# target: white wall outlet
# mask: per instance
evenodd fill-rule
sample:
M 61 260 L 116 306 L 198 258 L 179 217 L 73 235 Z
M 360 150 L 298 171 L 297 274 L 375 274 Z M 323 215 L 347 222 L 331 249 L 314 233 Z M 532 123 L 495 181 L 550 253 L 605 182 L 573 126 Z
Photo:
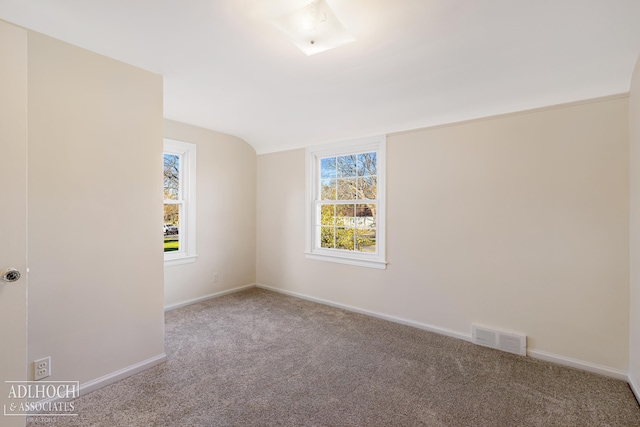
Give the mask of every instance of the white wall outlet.
M 39 359 L 33 362 L 34 368 L 34 380 L 39 380 L 51 376 L 51 357 L 47 357 L 45 358 Z
M 213 283 L 218 283 L 219 281 L 219 276 L 217 272 L 213 274 L 212 279 Z

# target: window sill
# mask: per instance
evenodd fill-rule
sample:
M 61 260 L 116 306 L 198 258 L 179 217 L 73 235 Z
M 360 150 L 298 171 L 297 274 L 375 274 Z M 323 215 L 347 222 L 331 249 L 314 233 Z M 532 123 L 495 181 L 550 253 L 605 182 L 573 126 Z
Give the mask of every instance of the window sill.
M 165 267 L 184 264 L 194 263 L 196 260 L 198 256 L 196 255 L 181 255 L 183 256 L 178 256 L 170 258 L 165 258 L 164 261 L 164 265 Z
M 379 269 L 386 269 L 387 263 L 384 261 L 372 259 L 365 259 L 331 255 L 327 254 L 322 254 L 307 252 L 305 252 L 305 257 L 309 259 L 336 263 L 363 267 Z

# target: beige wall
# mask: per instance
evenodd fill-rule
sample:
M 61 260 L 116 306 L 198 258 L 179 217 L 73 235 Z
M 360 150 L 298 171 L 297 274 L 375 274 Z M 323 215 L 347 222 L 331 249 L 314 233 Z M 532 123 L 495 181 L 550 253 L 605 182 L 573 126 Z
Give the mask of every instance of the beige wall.
M 28 32 L 28 200 L 29 288 L 28 361 L 51 355 L 53 374 L 48 380 L 78 380 L 82 384 L 164 354 L 163 331 L 163 261 L 161 229 L 162 221 L 162 77 L 33 32 Z
M 640 56 L 632 78 L 629 102 L 630 141 L 631 189 L 631 252 L 630 256 L 631 262 L 630 298 L 630 365 L 629 370 L 631 383 L 636 395 L 640 401 Z
M 256 153 L 252 147 L 237 137 L 165 119 L 164 132 L 166 138 L 197 144 L 197 177 L 196 181 L 197 195 L 197 259 L 195 263 L 165 267 L 165 306 L 173 307 L 230 289 L 255 284 Z M 214 283 L 214 273 L 218 273 L 218 282 Z
M 393 135 L 387 139 L 387 243 L 388 269 L 382 271 L 304 259 L 304 150 L 297 150 L 258 156 L 258 199 L 257 280 L 260 284 L 429 326 L 457 336 L 469 337 L 472 322 L 527 334 L 529 349 L 539 357 L 551 356 L 611 370 L 615 374 L 625 375 L 628 365 L 629 295 L 628 98 L 620 97 Z

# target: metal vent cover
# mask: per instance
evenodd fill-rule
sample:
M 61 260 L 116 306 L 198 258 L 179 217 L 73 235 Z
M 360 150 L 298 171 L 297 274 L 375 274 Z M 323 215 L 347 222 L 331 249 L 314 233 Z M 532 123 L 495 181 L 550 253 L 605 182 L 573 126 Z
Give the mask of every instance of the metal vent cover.
M 526 335 L 502 331 L 473 324 L 472 327 L 472 343 L 519 355 L 526 356 Z

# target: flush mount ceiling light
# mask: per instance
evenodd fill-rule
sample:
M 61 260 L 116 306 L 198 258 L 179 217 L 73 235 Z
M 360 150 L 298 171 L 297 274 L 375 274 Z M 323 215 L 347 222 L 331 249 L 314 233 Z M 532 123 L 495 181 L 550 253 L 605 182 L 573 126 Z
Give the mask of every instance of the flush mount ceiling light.
M 344 27 L 336 17 L 325 0 L 316 0 L 303 8 L 272 20 L 273 24 L 288 36 L 298 48 L 304 52 L 308 56 L 346 44 L 356 40 Z

